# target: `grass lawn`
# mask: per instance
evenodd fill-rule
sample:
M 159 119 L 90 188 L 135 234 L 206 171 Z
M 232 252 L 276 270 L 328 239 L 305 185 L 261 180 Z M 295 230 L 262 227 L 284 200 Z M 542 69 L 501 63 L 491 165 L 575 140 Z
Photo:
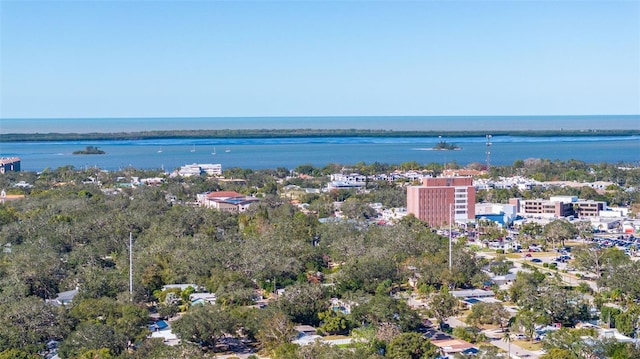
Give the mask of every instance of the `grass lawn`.
M 491 324 L 485 324 L 480 326 L 480 329 L 485 330 L 495 330 L 499 328 L 499 325 Z
M 331 340 L 348 339 L 349 337 L 350 336 L 340 335 L 328 335 L 330 336 L 325 336 L 321 338 L 324 340 Z
M 542 344 L 541 342 L 521 340 L 514 340 L 512 343 L 521 347 L 524 349 L 531 351 L 538 351 L 542 349 Z

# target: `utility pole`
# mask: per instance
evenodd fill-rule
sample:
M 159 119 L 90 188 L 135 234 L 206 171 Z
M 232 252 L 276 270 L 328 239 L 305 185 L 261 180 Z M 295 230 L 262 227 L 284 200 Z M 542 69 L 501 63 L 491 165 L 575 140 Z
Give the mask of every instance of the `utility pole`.
M 129 243 L 129 283 L 130 301 L 133 301 L 133 262 L 132 241 L 132 232 L 130 232 Z

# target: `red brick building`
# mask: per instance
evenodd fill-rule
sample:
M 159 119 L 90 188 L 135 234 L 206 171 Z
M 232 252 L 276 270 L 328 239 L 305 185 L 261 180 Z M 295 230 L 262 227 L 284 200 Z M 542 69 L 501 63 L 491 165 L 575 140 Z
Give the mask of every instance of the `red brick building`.
M 450 220 L 465 222 L 475 219 L 475 190 L 471 177 L 440 177 L 436 178 L 424 178 L 421 186 L 409 186 L 407 189 L 407 211 L 419 219 L 424 221 L 433 227 L 448 225 Z

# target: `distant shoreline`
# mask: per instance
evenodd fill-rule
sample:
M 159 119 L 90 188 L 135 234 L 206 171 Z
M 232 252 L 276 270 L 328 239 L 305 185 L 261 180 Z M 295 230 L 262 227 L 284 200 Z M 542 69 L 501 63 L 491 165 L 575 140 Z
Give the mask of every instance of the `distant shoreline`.
M 494 136 L 548 137 L 571 136 L 575 137 L 614 136 L 627 136 L 640 135 L 640 129 L 626 130 L 491 130 L 451 131 L 412 131 L 408 130 L 396 131 L 391 130 L 339 129 L 227 129 L 223 130 L 178 130 L 174 131 L 166 130 L 130 132 L 115 132 L 109 133 L 105 132 L 81 133 L 18 133 L 0 134 L 0 142 L 35 142 L 91 140 L 95 141 L 110 140 L 130 140 L 190 138 L 194 139 L 211 138 L 290 138 L 313 137 L 435 137 L 445 136 L 449 138 L 460 137 L 484 137 L 488 134 Z

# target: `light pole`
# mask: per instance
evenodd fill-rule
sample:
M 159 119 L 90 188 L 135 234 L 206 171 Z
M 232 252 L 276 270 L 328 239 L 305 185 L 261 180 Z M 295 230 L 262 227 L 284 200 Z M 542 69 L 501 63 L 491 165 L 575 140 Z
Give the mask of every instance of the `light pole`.
M 450 203 L 449 206 L 449 269 L 451 272 L 452 268 L 452 217 L 453 203 Z

